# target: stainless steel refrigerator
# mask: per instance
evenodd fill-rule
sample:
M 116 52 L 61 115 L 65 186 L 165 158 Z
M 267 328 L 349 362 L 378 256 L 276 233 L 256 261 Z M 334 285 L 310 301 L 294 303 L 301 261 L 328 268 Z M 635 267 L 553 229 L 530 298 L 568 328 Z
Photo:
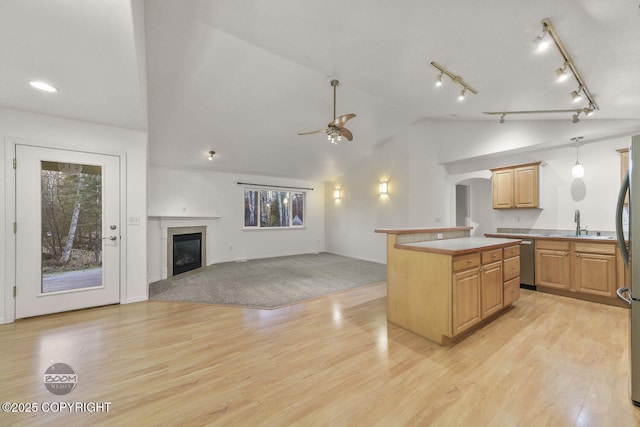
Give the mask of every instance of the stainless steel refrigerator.
M 616 213 L 616 231 L 619 247 L 625 264 L 629 266 L 628 270 L 630 275 L 629 286 L 617 289 L 618 297 L 630 304 L 630 348 L 631 370 L 631 397 L 634 404 L 640 407 L 640 135 L 633 137 L 629 153 L 629 168 L 623 180 L 618 197 Z M 623 218 L 628 214 L 628 229 L 626 238 Z M 625 198 L 627 193 L 629 194 L 628 207 L 628 212 L 625 212 Z M 634 264 L 633 259 L 633 253 L 638 254 L 638 260 Z

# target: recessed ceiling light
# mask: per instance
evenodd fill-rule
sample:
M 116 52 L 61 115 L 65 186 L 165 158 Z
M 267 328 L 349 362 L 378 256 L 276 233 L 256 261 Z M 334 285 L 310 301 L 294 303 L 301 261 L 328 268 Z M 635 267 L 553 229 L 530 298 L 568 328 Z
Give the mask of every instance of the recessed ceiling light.
M 33 81 L 33 80 L 28 82 L 33 87 L 40 90 L 52 93 L 58 92 L 58 89 L 51 85 L 45 82 L 39 81 Z

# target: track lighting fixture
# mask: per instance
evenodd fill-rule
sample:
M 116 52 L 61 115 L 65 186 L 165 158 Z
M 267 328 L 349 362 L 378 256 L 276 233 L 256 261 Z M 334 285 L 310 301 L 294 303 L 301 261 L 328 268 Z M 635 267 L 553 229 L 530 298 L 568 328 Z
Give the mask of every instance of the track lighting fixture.
M 431 62 L 431 65 L 440 71 L 436 81 L 436 86 L 440 86 L 442 83 L 442 74 L 446 75 L 455 83 L 461 85 L 463 89 L 462 89 L 458 98 L 459 102 L 460 101 L 464 100 L 467 91 L 468 91 L 474 94 L 478 93 L 474 88 L 469 85 L 459 76 L 454 74 L 442 66 L 435 62 Z
M 553 41 L 562 57 L 564 61 L 561 68 L 556 69 L 556 75 L 559 81 L 566 79 L 570 71 L 578 85 L 578 89 L 571 92 L 572 102 L 578 102 L 585 98 L 588 103 L 588 107 L 582 108 L 547 110 L 513 111 L 489 112 L 484 112 L 484 114 L 497 115 L 501 115 L 500 123 L 504 123 L 504 119 L 506 115 L 515 114 L 532 114 L 555 113 L 572 113 L 572 123 L 578 123 L 580 120 L 579 115 L 583 114 L 588 117 L 592 115 L 599 108 L 585 83 L 553 26 L 548 18 L 541 20 L 542 28 L 542 36 L 536 37 L 535 43 L 539 48 L 545 44 L 549 44 Z
M 581 109 L 572 109 L 550 110 L 538 110 L 516 111 L 485 112 L 482 114 L 493 115 L 501 115 L 499 123 L 504 123 L 506 115 L 523 115 L 551 113 L 573 113 L 572 120 L 573 123 L 578 123 L 579 121 L 578 115 L 582 113 L 586 115 L 589 115 L 588 111 L 594 112 L 588 108 Z
M 592 110 L 597 110 L 599 109 L 582 77 L 564 45 L 560 39 L 555 28 L 553 26 L 548 18 L 546 18 L 541 20 L 543 35 L 542 39 L 547 39 L 548 42 L 553 41 L 562 57 L 564 61 L 563 67 L 556 70 L 556 74 L 557 75 L 559 82 L 563 75 L 568 75 L 567 68 L 573 75 L 578 85 L 578 89 L 571 92 L 572 99 L 574 102 L 578 102 L 585 96 L 589 104 L 589 108 Z

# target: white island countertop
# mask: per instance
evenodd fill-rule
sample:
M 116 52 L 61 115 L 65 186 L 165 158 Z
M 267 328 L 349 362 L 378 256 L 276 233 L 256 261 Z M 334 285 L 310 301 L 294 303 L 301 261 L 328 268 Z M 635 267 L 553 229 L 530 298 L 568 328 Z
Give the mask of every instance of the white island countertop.
M 466 237 L 459 238 L 436 240 L 402 244 L 396 244 L 394 248 L 402 249 L 444 254 L 451 255 L 457 255 L 484 250 L 496 249 L 520 243 L 520 239 L 499 238 L 485 237 Z

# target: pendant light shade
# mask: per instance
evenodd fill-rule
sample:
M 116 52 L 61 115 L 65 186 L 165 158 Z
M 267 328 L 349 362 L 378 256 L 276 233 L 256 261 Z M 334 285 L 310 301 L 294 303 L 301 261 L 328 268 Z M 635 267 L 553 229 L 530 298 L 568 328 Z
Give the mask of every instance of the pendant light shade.
M 579 159 L 579 144 L 583 137 L 576 137 L 571 139 L 576 143 L 576 161 L 573 167 L 572 168 L 572 176 L 575 178 L 580 178 L 584 176 L 584 167 L 580 164 Z

